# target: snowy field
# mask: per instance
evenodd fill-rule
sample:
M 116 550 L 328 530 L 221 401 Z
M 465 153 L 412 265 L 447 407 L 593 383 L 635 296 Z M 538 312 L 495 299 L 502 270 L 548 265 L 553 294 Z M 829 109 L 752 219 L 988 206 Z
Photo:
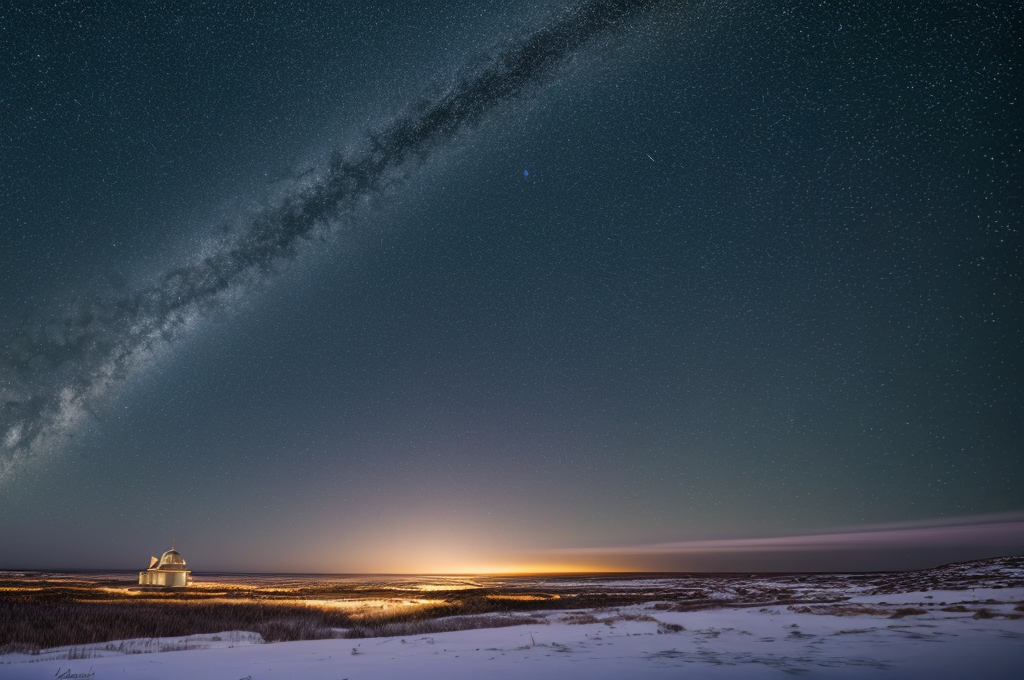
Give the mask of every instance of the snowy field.
M 97 678 L 261 680 L 312 678 L 361 680 L 420 678 L 457 679 L 500 678 L 782 678 L 797 675 L 807 678 L 965 678 L 1024 679 L 1024 570 L 1015 559 L 868 579 L 799 577 L 814 592 L 795 593 L 802 603 L 786 604 L 793 596 L 794 577 L 728 579 L 729 592 L 783 593 L 788 598 L 777 602 L 741 605 L 723 596 L 724 607 L 708 607 L 706 597 L 697 609 L 683 599 L 598 609 L 553 610 L 520 613 L 532 622 L 509 627 L 390 637 L 264 643 L 258 634 L 239 631 L 183 637 L 119 641 L 0 655 L 0 679 Z M 619 580 L 605 585 L 662 592 L 679 580 Z
M 0 676 L 8 680 L 56 678 L 135 678 L 151 680 L 208 679 L 294 680 L 298 678 L 363 679 L 445 678 L 452 679 L 503 678 L 780 678 L 789 676 L 841 678 L 1024 678 L 1024 619 L 979 619 L 969 615 L 914 615 L 893 619 L 871 615 L 840 616 L 750 609 L 666 613 L 643 605 L 604 612 L 591 612 L 597 622 L 573 624 L 571 615 L 549 613 L 550 624 L 464 631 L 403 638 L 344 639 L 261 644 L 257 635 L 238 633 L 96 645 L 84 648 L 54 650 L 37 656 L 5 655 Z M 1012 594 L 1018 600 L 1024 598 L 1024 589 Z

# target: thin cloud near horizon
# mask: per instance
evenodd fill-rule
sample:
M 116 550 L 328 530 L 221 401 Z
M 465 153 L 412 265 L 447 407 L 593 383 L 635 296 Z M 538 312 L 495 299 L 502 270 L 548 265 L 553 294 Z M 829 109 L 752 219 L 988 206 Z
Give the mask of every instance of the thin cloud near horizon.
M 856 549 L 861 550 L 903 548 L 910 549 L 975 546 L 1014 546 L 1024 551 L 1024 511 L 871 525 L 853 528 L 837 529 L 822 533 L 767 537 L 690 540 L 618 546 L 554 549 L 547 552 L 570 555 L 620 555 L 773 552 Z

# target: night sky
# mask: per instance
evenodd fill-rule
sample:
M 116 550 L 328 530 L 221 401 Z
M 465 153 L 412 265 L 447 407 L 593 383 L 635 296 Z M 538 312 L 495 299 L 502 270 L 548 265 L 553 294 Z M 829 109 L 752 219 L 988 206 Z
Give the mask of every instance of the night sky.
M 416 3 L 5 3 L 0 6 L 0 568 L 143 568 L 174 540 L 193 570 L 201 571 L 393 572 L 543 569 L 668 569 L 899 568 L 1024 551 L 1024 100 L 1024 4 L 1016 2 L 790 2 Z

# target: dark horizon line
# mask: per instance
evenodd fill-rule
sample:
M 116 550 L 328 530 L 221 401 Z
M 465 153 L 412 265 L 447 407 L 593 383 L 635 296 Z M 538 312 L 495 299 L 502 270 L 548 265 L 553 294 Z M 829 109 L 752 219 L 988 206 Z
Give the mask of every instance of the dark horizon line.
M 984 558 L 950 562 L 918 569 L 840 570 L 796 570 L 774 571 L 741 570 L 725 571 L 620 571 L 522 572 L 435 573 L 395 572 L 250 572 L 220 571 L 199 571 L 199 575 L 223 576 L 282 577 L 437 577 L 463 578 L 484 577 L 535 577 L 540 576 L 552 578 L 597 577 L 657 578 L 755 575 L 760 576 L 844 574 L 872 574 L 905 573 L 1014 558 L 1024 558 L 1024 553 L 1015 553 Z M 38 574 L 135 574 L 145 569 L 109 569 L 93 568 L 71 569 L 44 569 L 0 568 L 0 573 L 19 572 Z

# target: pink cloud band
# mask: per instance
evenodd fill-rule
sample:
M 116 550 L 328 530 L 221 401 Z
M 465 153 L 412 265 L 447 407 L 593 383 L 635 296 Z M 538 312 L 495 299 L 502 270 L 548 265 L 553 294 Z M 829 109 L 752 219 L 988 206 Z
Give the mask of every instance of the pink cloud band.
M 871 526 L 857 530 L 838 530 L 827 533 L 776 537 L 679 541 L 625 546 L 578 548 L 556 550 L 562 554 L 585 555 L 627 555 L 779 552 L 829 550 L 852 550 L 1006 546 L 1024 550 L 1024 513 L 1005 513 L 997 515 L 990 515 Z

